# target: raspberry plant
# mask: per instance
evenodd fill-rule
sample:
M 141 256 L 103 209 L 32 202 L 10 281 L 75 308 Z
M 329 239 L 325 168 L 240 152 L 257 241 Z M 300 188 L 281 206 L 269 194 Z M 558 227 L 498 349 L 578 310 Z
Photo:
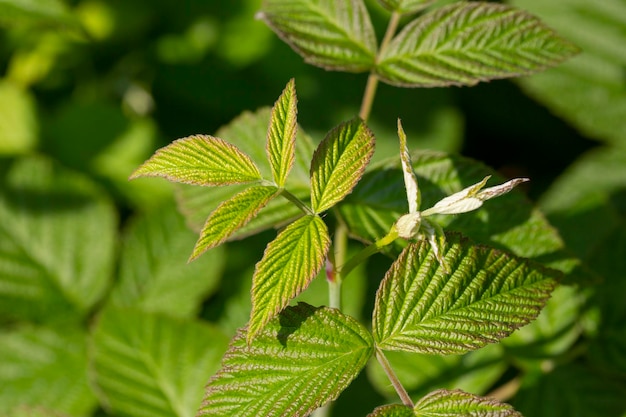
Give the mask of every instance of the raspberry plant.
M 578 49 L 530 14 L 506 5 L 482 2 L 455 2 L 440 7 L 427 0 L 379 0 L 391 13 L 387 30 L 379 46 L 367 8 L 361 0 L 266 0 L 258 16 L 309 63 L 330 70 L 370 73 L 358 116 L 331 129 L 316 147 L 298 125 L 296 83 L 292 78 L 270 111 L 262 110 L 234 121 L 226 133 L 230 141 L 218 136 L 196 135 L 178 140 L 159 150 L 130 177 L 158 176 L 199 189 L 182 188 L 183 205 L 206 204 L 200 211 L 210 210 L 191 255 L 191 261 L 225 242 L 274 227 L 280 229 L 253 272 L 249 323 L 232 340 L 219 372 L 209 381 L 199 416 L 305 416 L 340 396 L 373 357 L 377 360 L 403 403 L 377 407 L 370 416 L 519 416 L 509 404 L 459 390 L 438 389 L 414 401 L 396 375 L 387 353 L 400 352 L 445 355 L 466 353 L 496 342 L 536 318 L 560 278 L 573 264 L 563 256 L 543 265 L 536 259 L 559 250 L 559 241 L 546 221 L 517 194 L 488 202 L 474 217 L 456 215 L 479 209 L 486 200 L 505 194 L 527 178 L 518 178 L 487 188 L 492 173 L 474 161 L 418 149 L 410 153 L 400 120 L 397 126 L 400 157 L 370 165 L 376 142 L 367 122 L 379 81 L 402 87 L 470 86 L 479 82 L 534 73 L 555 65 L 576 53 Z M 371 323 L 362 323 L 342 311 L 342 285 L 352 270 L 379 251 L 395 259 L 377 288 Z M 328 283 L 328 306 L 290 305 L 322 271 Z M 350 257 L 345 248 L 350 235 L 366 245 Z M 265 138 L 249 134 L 268 122 Z M 402 16 L 410 19 L 396 35 Z

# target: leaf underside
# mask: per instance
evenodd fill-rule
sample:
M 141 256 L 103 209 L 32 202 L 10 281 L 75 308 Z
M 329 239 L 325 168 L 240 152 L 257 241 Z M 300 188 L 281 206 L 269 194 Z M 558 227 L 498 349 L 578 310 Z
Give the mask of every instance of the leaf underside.
M 330 243 L 327 227 L 322 219 L 316 215 L 308 215 L 302 217 L 284 229 L 267 247 L 263 257 L 256 266 L 253 278 L 252 295 L 252 310 L 247 337 L 250 342 L 260 330 L 277 314 L 288 305 L 289 301 L 306 289 L 323 265 Z
M 373 154 L 375 144 L 373 134 L 361 119 L 357 118 L 341 124 L 327 134 L 314 153 L 311 165 L 311 203 L 313 210 L 317 213 L 327 210 L 340 201 L 351 192 L 361 178 Z
M 360 372 L 372 354 L 373 344 L 370 333 L 355 320 L 334 309 L 324 307 L 316 308 L 301 302 L 296 306 L 287 308 L 258 334 L 253 343 L 247 346 L 245 331 L 240 331 L 233 341 L 223 360 L 222 367 L 207 386 L 205 399 L 197 416 L 235 416 L 242 417 L 307 415 L 316 408 L 336 398 Z
M 359 72 L 367 71 L 373 67 L 377 48 L 375 35 L 368 11 L 361 0 L 297 0 L 288 2 L 279 0 L 265 0 L 259 15 L 277 35 L 287 43 L 309 63 L 326 69 Z
M 378 345 L 383 349 L 422 353 L 449 354 L 463 353 L 497 341 L 535 318 L 539 313 L 557 282 L 558 273 L 533 263 L 498 250 L 472 244 L 455 234 L 448 238 L 447 248 L 442 252 L 451 274 L 444 273 L 429 244 L 425 242 L 411 243 L 394 263 L 386 275 L 377 293 L 373 319 L 373 332 Z
M 235 146 L 219 138 L 206 135 L 195 135 L 183 139 L 179 139 L 160 149 L 131 175 L 130 179 L 141 177 L 162 177 L 174 182 L 197 185 L 216 186 L 255 182 L 261 179 L 261 174 L 252 160 Z
M 271 117 L 267 135 L 267 155 L 271 167 L 274 180 L 279 187 L 283 187 L 295 160 L 295 150 L 297 127 L 297 100 L 295 88 L 295 81 L 291 79 L 272 109 Z
M 384 51 L 376 68 L 376 72 L 383 81 L 393 85 L 413 87 L 428 87 L 458 85 L 473 85 L 481 81 L 531 74 L 555 65 L 578 52 L 578 48 L 558 35 L 534 16 L 526 12 L 504 5 L 482 2 L 459 2 L 436 10 L 416 19 L 402 30 Z
M 195 259 L 207 250 L 219 245 L 229 238 L 232 234 L 252 220 L 260 210 L 264 207 L 277 195 L 279 191 L 276 187 L 264 186 L 251 187 L 223 202 L 215 209 L 207 220 L 200 234 L 200 236 L 193 250 L 190 260 Z

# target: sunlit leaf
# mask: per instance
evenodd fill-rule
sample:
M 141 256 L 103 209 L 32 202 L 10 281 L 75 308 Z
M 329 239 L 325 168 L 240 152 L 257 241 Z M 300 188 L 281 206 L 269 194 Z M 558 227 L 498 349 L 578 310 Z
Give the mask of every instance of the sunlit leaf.
M 272 178 L 272 173 L 267 156 L 265 143 L 271 111 L 267 108 L 263 108 L 254 113 L 245 112 L 234 120 L 228 125 L 220 129 L 215 135 L 235 145 L 254 160 L 264 178 Z M 189 226 L 199 233 L 211 213 L 220 203 L 229 199 L 246 188 L 245 184 L 226 187 L 200 187 L 181 184 L 176 184 L 178 204 L 186 219 Z M 310 195 L 309 184 L 309 175 L 310 163 L 314 148 L 311 139 L 299 127 L 296 138 L 296 155 L 294 165 L 286 182 L 286 186 L 290 192 L 303 201 L 307 201 Z M 302 213 L 295 205 L 283 198 L 275 198 L 255 217 L 231 237 L 238 238 L 257 233 L 262 230 L 279 225 L 284 225 L 287 221 L 292 220 Z
M 115 210 L 111 203 L 97 186 L 82 176 L 64 169 L 47 159 L 33 157 L 15 161 L 9 165 L 5 177 L 0 179 L 0 268 L 0 314 L 8 317 L 41 321 L 61 320 L 73 316 L 77 318 L 87 313 L 103 296 L 112 278 L 114 247 L 117 225 Z
M 416 415 L 411 407 L 405 405 L 399 404 L 392 404 L 378 407 L 371 413 L 366 417 L 415 417 Z
M 375 35 L 368 11 L 361 0 L 265 0 L 259 15 L 275 32 L 309 63 L 327 69 L 357 72 L 366 71 L 373 67 L 377 46 Z
M 267 137 L 267 152 L 274 180 L 279 187 L 283 187 L 287 177 L 294 163 L 295 157 L 295 150 L 297 127 L 297 100 L 295 88 L 295 83 L 292 78 L 273 107 Z
M 371 158 L 374 151 L 374 138 L 372 133 L 361 119 L 356 118 L 351 121 L 342 124 L 330 131 L 315 151 L 311 165 L 311 202 L 313 210 L 317 213 L 327 210 L 341 200 L 351 192 L 360 179 Z
M 76 327 L 66 325 L 62 328 L 32 327 L 24 327 L 13 330 L 0 332 L 0 397 L 0 414 L 6 416 L 8 411 L 16 407 L 25 408 L 33 408 L 44 407 L 52 412 L 44 416 L 59 416 L 86 417 L 91 415 L 97 406 L 97 401 L 89 385 L 87 370 L 87 350 L 85 340 L 87 336 L 83 330 Z M 30 416 L 25 409 L 22 413 L 9 413 L 9 416 Z
M 218 373 L 208 384 L 204 401 L 197 416 L 224 416 L 253 417 L 275 415 L 291 416 L 307 415 L 316 408 L 337 397 L 352 381 L 366 364 L 373 351 L 373 342 L 370 334 L 360 323 L 334 309 L 323 307 L 317 308 L 300 302 L 297 307 L 288 307 L 262 330 L 251 344 L 247 344 L 245 331 L 241 331 L 232 342 Z
M 378 0 L 382 5 L 389 10 L 404 14 L 413 13 L 421 10 L 429 5 L 435 1 L 433 0 Z
M 522 417 L 522 415 L 513 409 L 510 405 L 502 403 L 490 398 L 477 396 L 469 393 L 458 390 L 442 390 L 432 392 L 418 401 L 415 405 L 414 410 L 416 416 L 429 416 L 434 415 L 444 417 L 457 417 L 473 415 L 478 415 L 482 417 Z
M 306 288 L 322 267 L 330 242 L 328 230 L 323 220 L 318 215 L 308 215 L 300 218 L 279 233 L 275 240 L 268 245 L 261 261 L 257 264 L 253 278 L 252 297 L 252 310 L 247 337 L 250 342 L 259 331 L 295 297 Z
M 227 338 L 218 330 L 204 323 L 171 319 L 166 317 L 122 309 L 107 309 L 99 319 L 92 336 L 92 360 L 95 382 L 100 399 L 106 408 L 115 414 L 133 417 L 193 417 L 201 403 L 203 386 L 209 378 L 219 368 L 219 361 L 227 346 Z
M 382 80 L 393 85 L 419 87 L 458 85 L 473 85 L 480 81 L 530 74 L 555 65 L 579 51 L 575 46 L 562 38 L 532 15 L 505 5 L 483 2 L 459 2 L 438 9 L 418 18 L 405 27 L 382 53 L 376 71 Z
M 556 284 L 557 272 L 497 250 L 472 244 L 456 235 L 448 236 L 447 248 L 444 253 L 446 263 L 451 269 L 451 273 L 444 273 L 429 244 L 424 242 L 410 244 L 394 263 L 384 279 L 377 293 L 373 319 L 373 331 L 378 344 L 382 349 L 445 354 L 466 352 L 497 341 L 536 318 Z
M 130 179 L 141 177 L 162 177 L 174 182 L 197 185 L 216 186 L 254 182 L 261 179 L 261 174 L 252 160 L 235 146 L 219 138 L 203 135 L 196 135 L 174 141 L 169 145 L 160 149 L 131 175 Z
M 114 305 L 124 307 L 135 307 L 143 311 L 158 312 L 177 317 L 191 317 L 197 314 L 203 299 L 218 286 L 224 263 L 225 255 L 223 248 L 217 248 L 207 253 L 195 262 L 187 264 L 187 258 L 198 236 L 187 228 L 182 217 L 173 206 L 167 205 L 150 211 L 131 221 L 124 235 L 118 279 L 111 294 L 111 300 Z
M 272 199 L 276 196 L 279 191 L 276 187 L 264 186 L 256 186 L 247 189 L 219 205 L 207 220 L 200 234 L 200 236 L 193 250 L 190 260 L 196 259 L 207 250 L 219 245 L 227 239 L 235 232 L 249 222 Z

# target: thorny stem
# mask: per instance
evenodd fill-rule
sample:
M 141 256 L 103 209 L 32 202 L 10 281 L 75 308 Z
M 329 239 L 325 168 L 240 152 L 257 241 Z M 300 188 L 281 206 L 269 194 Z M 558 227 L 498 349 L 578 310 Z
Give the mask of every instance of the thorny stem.
M 403 404 L 411 408 L 414 408 L 414 405 L 409 395 L 397 377 L 386 357 L 385 357 L 383 352 L 380 348 L 376 347 L 376 351 L 375 354 L 378 361 L 381 365 L 387 376 L 391 382 L 394 388 L 398 394 Z
M 366 85 L 365 90 L 360 109 L 359 114 L 362 120 L 367 121 L 370 115 L 379 80 L 376 74 L 372 72 L 369 76 Z M 397 12 L 393 12 L 390 18 L 383 40 L 382 40 L 376 60 L 377 61 L 387 47 L 394 35 L 397 29 L 400 20 L 401 14 Z

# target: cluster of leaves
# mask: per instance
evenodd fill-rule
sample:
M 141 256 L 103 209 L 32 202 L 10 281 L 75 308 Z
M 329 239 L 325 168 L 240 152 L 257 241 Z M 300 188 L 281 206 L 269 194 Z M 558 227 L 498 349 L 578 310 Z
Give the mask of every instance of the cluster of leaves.
M 540 206 L 567 243 L 519 193 L 512 193 L 463 216 L 434 216 L 432 224 L 471 238 L 448 235 L 443 258 L 425 241 L 387 245 L 383 250 L 397 260 L 380 283 L 388 262 L 382 256 L 369 264 L 369 273 L 358 266 L 344 283 L 343 313 L 325 307 L 324 280 L 314 278 L 319 265 L 304 264 L 305 276 L 295 274 L 304 258 L 286 259 L 287 251 L 302 255 L 306 242 L 318 241 L 310 258 L 336 255 L 326 227 L 336 225 L 365 242 L 378 242 L 402 216 L 412 212 L 402 179 L 407 171 L 397 157 L 370 165 L 365 172 L 329 164 L 351 148 L 345 140 L 372 136 L 359 119 L 338 126 L 315 152 L 313 142 L 295 123 L 295 92 L 280 97 L 288 106 L 243 114 L 208 140 L 197 137 L 195 143 L 229 158 L 234 165 L 198 160 L 218 170 L 219 187 L 177 186 L 184 220 L 201 233 L 189 265 L 184 265 L 197 237 L 171 205 L 153 207 L 170 195 L 154 181 L 125 182 L 130 172 L 155 146 L 157 129 L 172 130 L 172 120 L 183 120 L 177 131 L 198 131 L 193 108 L 216 115 L 221 108 L 249 107 L 268 100 L 261 92 L 242 104 L 210 99 L 229 84 L 183 67 L 217 51 L 233 68 L 258 58 L 268 33 L 251 24 L 250 13 L 215 30 L 216 19 L 194 16 L 185 31 L 174 25 L 161 30 L 149 29 L 160 13 L 180 24 L 180 11 L 158 2 L 79 1 L 73 10 L 57 0 L 39 1 L 7 0 L 0 4 L 0 23 L 39 28 L 11 31 L 1 57 L 11 58 L 0 86 L 0 154 L 22 156 L 0 159 L 0 412 L 11 417 L 53 417 L 101 415 L 192 416 L 205 394 L 204 412 L 264 414 L 270 408 L 310 410 L 347 388 L 332 414 L 363 415 L 383 403 L 398 401 L 386 371 L 390 366 L 415 402 L 414 407 L 395 405 L 378 407 L 372 416 L 444 414 L 459 410 L 515 416 L 509 405 L 476 396 L 509 382 L 493 393 L 529 416 L 556 415 L 623 416 L 625 395 L 623 273 L 625 164 L 621 130 L 624 4 L 619 0 L 592 3 L 573 0 L 519 2 L 585 49 L 585 53 L 554 70 L 519 81 L 524 90 L 603 145 L 573 165 L 540 199 Z M 395 16 L 435 8 L 411 21 L 400 34 L 377 47 L 369 12 L 360 1 L 311 1 L 265 1 L 260 17 L 311 63 L 331 69 L 369 71 L 388 84 L 422 86 L 462 84 L 532 72 L 553 64 L 575 50 L 530 14 L 495 3 L 455 3 L 442 7 L 424 0 L 381 1 Z M 472 160 L 437 152 L 421 151 L 410 155 L 425 208 L 495 173 Z M 495 297 L 495 305 L 510 298 L 531 300 L 523 313 L 533 317 L 541 297 L 526 294 L 529 285 L 549 289 L 553 271 L 538 264 L 562 270 L 575 286 L 558 288 L 537 320 L 496 344 L 490 344 L 526 320 L 486 309 L 477 300 Z M 218 368 L 229 337 L 252 316 L 257 321 L 255 334 L 240 329 L 207 393 L 202 392 L 203 385 Z M 260 231 L 286 226 L 268 247 L 263 269 L 247 270 L 258 257 L 253 245 L 264 245 L 272 234 Z M 293 75 L 275 66 L 243 83 L 256 83 L 272 74 L 276 84 Z M 105 54 L 93 62 L 84 47 L 84 29 Z M 124 223 L 129 206 L 143 210 L 118 233 L 120 206 Z M 477 313 L 482 339 L 463 331 L 478 324 L 461 321 Z M 250 304 L 249 276 L 253 276 L 261 303 Z M 365 287 L 368 275 L 380 289 L 370 302 Z M 327 99 L 316 113 L 322 127 L 328 120 Z M 123 85 L 122 112 L 110 98 Z M 305 302 L 276 313 L 310 282 L 296 300 Z M 150 117 L 151 98 L 162 111 L 159 121 Z M 436 340 L 433 328 L 450 328 L 444 341 Z M 85 93 L 107 97 L 100 102 L 84 104 Z M 248 247 L 239 243 L 209 247 L 248 235 Z M 88 73 L 112 60 L 110 74 Z M 390 141 L 391 134 L 377 134 L 379 149 Z M 424 124 L 433 113 L 418 111 L 414 118 Z M 78 102 L 57 99 L 73 89 Z M 484 46 L 490 35 L 495 48 L 486 56 Z M 535 37 L 523 38 L 518 27 L 533 31 Z M 442 292 L 465 285 L 468 293 Z M 334 46 L 319 50 L 313 38 Z M 143 81 L 153 78 L 156 97 Z M 351 381 L 365 366 L 371 386 L 362 375 Z M 267 62 L 292 63 L 286 55 Z M 255 0 L 245 2 L 251 12 L 259 7 Z M 248 390 L 237 390 L 231 382 L 247 384 Z M 418 96 L 440 97 L 441 89 Z M 509 46 L 522 43 L 517 57 Z M 365 326 L 373 309 L 372 332 Z M 245 47 L 250 38 L 262 43 Z M 454 273 L 444 274 L 441 261 Z M 509 293 L 502 285 L 518 285 Z M 541 48 L 542 35 L 551 39 Z M 433 291 L 446 295 L 432 300 Z

